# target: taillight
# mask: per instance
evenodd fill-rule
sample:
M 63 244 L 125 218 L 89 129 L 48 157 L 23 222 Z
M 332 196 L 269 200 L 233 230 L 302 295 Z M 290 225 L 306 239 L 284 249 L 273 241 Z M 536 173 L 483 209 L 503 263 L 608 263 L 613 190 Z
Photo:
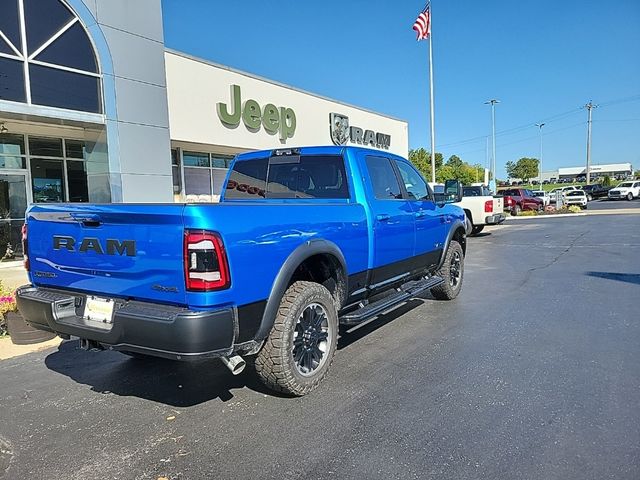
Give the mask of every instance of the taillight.
M 485 202 L 484 209 L 485 213 L 492 213 L 493 211 L 493 200 L 488 200 L 486 201 Z
M 27 226 L 26 222 L 22 225 L 21 232 L 21 238 L 23 254 L 23 263 L 24 267 L 28 272 L 30 269 L 30 265 L 28 256 L 28 252 L 27 247 L 28 249 L 27 232 Z
M 230 277 L 227 259 L 222 239 L 217 233 L 201 230 L 186 230 L 184 240 L 184 262 L 186 289 L 192 291 L 210 291 L 224 289 L 230 287 Z

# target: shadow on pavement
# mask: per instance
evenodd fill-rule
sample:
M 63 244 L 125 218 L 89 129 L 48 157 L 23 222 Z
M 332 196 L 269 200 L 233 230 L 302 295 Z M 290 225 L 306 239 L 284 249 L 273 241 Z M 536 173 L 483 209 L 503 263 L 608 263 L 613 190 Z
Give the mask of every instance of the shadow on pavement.
M 94 392 L 137 397 L 177 407 L 187 407 L 197 405 L 218 398 L 224 402 L 234 399 L 233 390 L 248 388 L 254 391 L 272 396 L 288 398 L 266 388 L 262 383 L 254 370 L 252 356 L 245 357 L 248 366 L 240 375 L 234 376 L 216 359 L 183 362 L 152 357 L 144 358 L 132 357 L 113 351 L 88 352 L 80 349 L 78 341 L 62 342 L 58 350 L 46 356 L 45 364 L 51 370 L 67 377 L 80 384 L 89 385 Z M 427 292 L 419 297 L 408 301 L 399 307 L 368 322 L 349 332 L 342 327 L 337 349 L 344 349 L 371 333 L 420 305 L 426 300 L 434 298 Z
M 214 359 L 189 362 L 174 361 L 158 358 L 135 358 L 113 351 L 89 352 L 80 349 L 77 340 L 62 343 L 57 351 L 47 356 L 45 362 L 49 369 L 66 376 L 81 384 L 89 385 L 93 391 L 101 393 L 111 393 L 121 396 L 133 396 L 177 407 L 186 407 L 196 405 L 218 398 L 225 402 L 233 399 L 233 390 L 248 388 L 257 392 L 275 396 L 279 395 L 264 386 L 253 369 L 252 357 L 247 357 L 247 366 L 244 372 L 237 376 L 232 375 L 220 362 Z
M 586 273 L 589 276 L 611 280 L 619 281 L 629 283 L 636 284 L 640 285 L 640 274 L 619 273 L 611 272 L 597 272 L 591 271 Z

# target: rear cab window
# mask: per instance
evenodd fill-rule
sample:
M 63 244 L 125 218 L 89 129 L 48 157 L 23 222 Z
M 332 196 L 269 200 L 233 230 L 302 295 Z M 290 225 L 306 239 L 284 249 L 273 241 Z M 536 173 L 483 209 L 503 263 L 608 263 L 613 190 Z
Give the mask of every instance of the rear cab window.
M 350 195 L 344 160 L 341 155 L 291 155 L 289 156 L 275 156 L 256 159 L 242 160 L 235 161 L 226 186 L 225 199 L 232 200 L 267 199 L 349 199 Z

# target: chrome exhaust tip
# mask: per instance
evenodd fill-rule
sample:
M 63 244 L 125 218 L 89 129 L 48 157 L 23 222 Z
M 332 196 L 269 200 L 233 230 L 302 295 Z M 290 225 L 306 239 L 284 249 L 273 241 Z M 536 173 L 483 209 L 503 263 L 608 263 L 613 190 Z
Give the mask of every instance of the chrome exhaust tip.
M 246 362 L 240 355 L 234 355 L 230 357 L 224 357 L 226 356 L 221 357 L 222 363 L 230 370 L 233 375 L 238 375 L 243 371 L 246 366 Z

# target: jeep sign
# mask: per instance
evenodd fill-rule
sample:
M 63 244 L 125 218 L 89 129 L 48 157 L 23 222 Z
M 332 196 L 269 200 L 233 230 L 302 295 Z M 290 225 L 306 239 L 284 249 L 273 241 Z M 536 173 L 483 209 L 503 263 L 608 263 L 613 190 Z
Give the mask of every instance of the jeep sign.
M 391 141 L 391 136 L 387 134 L 371 131 L 373 130 L 364 130 L 359 127 L 349 125 L 349 120 L 348 116 L 337 113 L 330 113 L 330 132 L 332 141 L 336 145 L 345 145 L 349 142 L 381 149 L 389 149 Z
M 273 104 L 269 103 L 261 107 L 257 100 L 249 99 L 242 103 L 240 86 L 236 85 L 231 85 L 231 93 L 230 106 L 222 102 L 217 103 L 217 113 L 219 118 L 224 125 L 231 128 L 235 128 L 239 126 L 241 118 L 248 130 L 255 132 L 259 131 L 261 126 L 271 135 L 278 133 L 281 141 L 285 141 L 294 136 L 296 128 L 296 116 L 293 109 L 285 107 L 277 107 Z

